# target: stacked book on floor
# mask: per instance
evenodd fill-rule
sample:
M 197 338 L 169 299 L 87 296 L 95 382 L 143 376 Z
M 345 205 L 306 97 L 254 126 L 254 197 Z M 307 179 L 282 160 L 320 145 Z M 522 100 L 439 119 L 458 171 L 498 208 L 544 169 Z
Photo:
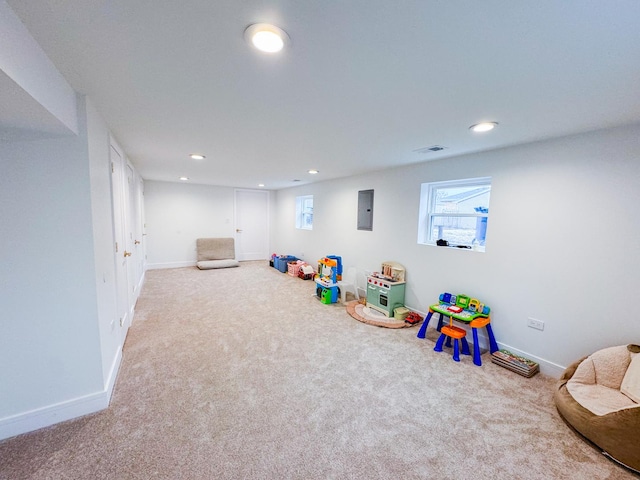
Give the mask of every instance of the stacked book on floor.
M 514 354 L 507 350 L 502 349 L 491 354 L 491 361 L 496 364 L 513 371 L 525 377 L 529 378 L 539 372 L 539 364 L 533 361 Z

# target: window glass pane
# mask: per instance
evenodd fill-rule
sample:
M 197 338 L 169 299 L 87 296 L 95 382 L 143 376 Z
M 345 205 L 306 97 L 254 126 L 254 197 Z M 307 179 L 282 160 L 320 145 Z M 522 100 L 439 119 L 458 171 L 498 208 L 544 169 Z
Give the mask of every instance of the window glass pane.
M 307 196 L 300 196 L 296 197 L 296 228 L 300 229 L 304 229 L 311 230 L 313 227 L 313 198 L 312 194 Z
M 422 184 L 419 210 L 418 243 L 436 245 L 439 239 L 446 240 L 450 245 L 471 247 L 484 252 L 488 219 L 491 187 L 491 177 L 484 177 Z
M 303 213 L 302 218 L 302 227 L 300 228 L 311 228 L 313 224 L 313 213 Z
M 475 238 L 480 245 L 484 245 L 486 236 L 487 217 L 461 217 L 433 216 L 432 219 L 429 241 L 434 243 L 439 239 L 447 240 L 451 245 L 471 245 Z
M 479 212 L 484 213 L 488 212 L 489 199 L 490 195 L 490 186 L 466 186 L 464 187 L 445 187 L 435 188 L 435 205 L 432 213 L 474 213 Z

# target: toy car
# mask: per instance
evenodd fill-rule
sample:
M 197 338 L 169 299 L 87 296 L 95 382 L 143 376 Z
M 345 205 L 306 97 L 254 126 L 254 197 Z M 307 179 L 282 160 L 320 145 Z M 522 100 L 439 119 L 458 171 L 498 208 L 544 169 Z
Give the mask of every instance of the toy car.
M 414 312 L 410 312 L 405 319 L 405 322 L 413 325 L 423 320 L 423 319 L 418 313 Z

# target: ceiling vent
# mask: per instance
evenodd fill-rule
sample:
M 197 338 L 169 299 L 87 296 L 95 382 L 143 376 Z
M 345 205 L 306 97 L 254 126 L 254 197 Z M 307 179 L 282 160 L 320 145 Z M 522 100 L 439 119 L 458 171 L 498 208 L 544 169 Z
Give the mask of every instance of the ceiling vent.
M 448 148 L 440 145 L 432 145 L 434 146 L 425 147 L 418 149 L 414 150 L 413 152 L 415 153 L 422 154 L 438 152 Z

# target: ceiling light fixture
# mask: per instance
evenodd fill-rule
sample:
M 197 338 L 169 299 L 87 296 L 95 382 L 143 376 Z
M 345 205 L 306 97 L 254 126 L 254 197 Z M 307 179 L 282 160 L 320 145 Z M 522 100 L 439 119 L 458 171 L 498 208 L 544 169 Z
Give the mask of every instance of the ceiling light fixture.
M 257 185 L 260 187 L 264 187 L 266 185 L 262 183 L 261 183 Z
M 251 25 L 246 28 L 244 34 L 246 41 L 253 46 L 263 52 L 270 53 L 276 53 L 280 51 L 289 43 L 290 39 L 287 33 L 278 27 L 270 24 L 261 23 Z
M 319 173 L 319 171 L 314 169 L 312 169 L 308 171 L 309 174 L 313 174 L 314 175 Z
M 189 155 L 191 159 L 196 160 L 202 160 L 207 157 L 203 156 L 205 155 L 199 154 L 194 153 Z
M 187 181 L 190 179 L 187 177 L 183 176 L 178 178 L 182 181 Z
M 468 128 L 474 132 L 479 133 L 487 132 L 495 128 L 498 124 L 497 122 L 483 122 L 471 126 Z

